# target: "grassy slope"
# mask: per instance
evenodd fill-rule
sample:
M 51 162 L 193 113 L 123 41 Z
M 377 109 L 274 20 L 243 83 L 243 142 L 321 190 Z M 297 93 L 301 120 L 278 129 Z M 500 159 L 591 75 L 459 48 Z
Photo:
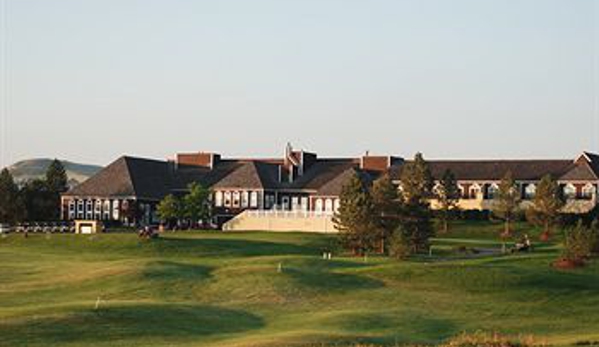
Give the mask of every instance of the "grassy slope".
M 322 235 L 249 233 L 178 233 L 150 242 L 140 242 L 135 235 L 117 234 L 90 236 L 63 235 L 23 237 L 15 234 L 0 240 L 0 345 L 13 346 L 204 346 L 273 346 L 327 342 L 360 341 L 380 344 L 437 342 L 463 331 L 496 330 L 511 334 L 524 333 L 542 336 L 552 343 L 570 343 L 583 340 L 599 340 L 599 264 L 571 272 L 554 271 L 548 265 L 557 252 L 553 244 L 540 245 L 539 250 L 531 255 L 426 261 L 422 259 L 400 263 L 380 258 L 361 259 L 341 258 L 329 262 L 319 259 L 320 250 L 331 245 L 332 239 Z M 456 244 L 480 244 L 486 247 L 501 247 L 495 238 L 497 226 L 486 223 L 462 224 L 437 243 L 441 253 Z M 98 296 L 102 300 L 99 311 L 93 310 Z M 283 273 L 277 271 L 279 262 L 283 264 Z

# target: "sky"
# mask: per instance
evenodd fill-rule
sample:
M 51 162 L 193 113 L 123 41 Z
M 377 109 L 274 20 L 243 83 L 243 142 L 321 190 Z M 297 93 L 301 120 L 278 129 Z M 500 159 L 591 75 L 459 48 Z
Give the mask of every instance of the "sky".
M 428 158 L 573 158 L 584 150 L 599 152 L 599 0 L 211 0 L 1 0 L 1 16 L 0 167 L 28 158 L 48 157 L 104 165 L 124 154 L 163 159 L 180 152 L 211 151 L 227 156 L 281 156 L 286 143 L 327 156 L 358 156 L 366 152 L 410 157 L 419 150 Z

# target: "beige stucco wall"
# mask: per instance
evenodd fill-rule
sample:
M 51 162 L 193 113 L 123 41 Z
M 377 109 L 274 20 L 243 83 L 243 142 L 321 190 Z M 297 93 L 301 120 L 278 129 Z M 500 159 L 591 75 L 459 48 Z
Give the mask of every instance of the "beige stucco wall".
M 291 217 L 279 216 L 266 216 L 268 215 L 258 216 L 252 215 L 248 213 L 243 213 L 223 225 L 223 231 L 263 231 L 286 232 L 295 232 L 293 231 L 306 232 L 337 233 L 337 231 L 332 220 L 332 216 L 328 215 L 316 216 L 315 215 Z

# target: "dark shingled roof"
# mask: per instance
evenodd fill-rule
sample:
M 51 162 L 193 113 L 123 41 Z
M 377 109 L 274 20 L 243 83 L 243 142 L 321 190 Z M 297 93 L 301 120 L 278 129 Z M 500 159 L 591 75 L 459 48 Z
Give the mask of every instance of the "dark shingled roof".
M 584 155 L 590 160 L 589 165 L 594 174 L 597 180 L 598 178 L 599 180 L 599 155 L 592 153 L 588 152 L 584 152 Z
M 433 177 L 440 179 L 446 170 L 452 171 L 458 180 L 501 180 L 509 170 L 512 174 L 515 180 L 537 180 L 541 178 L 546 174 L 550 174 L 556 178 L 560 177 L 576 166 L 571 160 L 522 160 L 472 161 L 467 160 L 463 161 L 428 161 Z M 395 180 L 400 178 L 403 165 L 392 168 L 391 175 Z
M 185 191 L 190 183 L 197 182 L 207 187 L 216 188 L 279 189 L 302 190 L 325 196 L 334 196 L 339 195 L 343 186 L 353 173 L 357 173 L 366 181 L 371 181 L 381 173 L 361 171 L 357 159 L 319 159 L 301 176 L 291 183 L 279 181 L 279 163 L 272 160 L 222 160 L 212 169 L 201 167 L 179 165 L 171 162 L 129 157 L 125 156 L 120 158 L 83 183 L 67 192 L 64 196 L 113 197 L 136 197 L 141 199 L 158 200 L 174 191 Z M 549 173 L 557 179 L 568 180 L 599 180 L 599 154 L 585 153 L 577 160 L 500 160 L 428 161 L 434 178 L 439 179 L 446 170 L 451 170 L 458 180 L 471 180 L 476 181 L 501 180 L 509 170 L 516 180 L 537 180 Z M 404 164 L 396 164 L 388 171 L 393 179 L 399 179 Z
M 259 189 L 271 189 L 276 187 L 278 176 L 278 166 L 273 164 L 254 161 L 250 161 L 248 162 L 241 162 L 237 168 L 223 177 L 219 181 L 215 182 L 212 188 L 236 188 Z
M 307 190 L 318 192 L 326 186 L 328 186 L 327 191 L 331 192 L 335 190 L 334 186 L 340 183 L 337 178 L 342 175 L 347 171 L 358 167 L 358 164 L 352 159 L 320 159 L 310 167 L 305 174 L 297 179 L 293 184 L 289 185 L 289 188 Z M 343 185 L 344 181 L 340 184 Z M 334 184 L 333 181 L 337 181 Z
M 95 175 L 66 193 L 65 196 L 91 196 L 114 197 L 129 197 L 134 196 L 149 199 L 160 199 L 166 195 L 169 190 L 169 179 L 167 162 L 136 158 L 128 157 L 125 156 L 120 158 Z

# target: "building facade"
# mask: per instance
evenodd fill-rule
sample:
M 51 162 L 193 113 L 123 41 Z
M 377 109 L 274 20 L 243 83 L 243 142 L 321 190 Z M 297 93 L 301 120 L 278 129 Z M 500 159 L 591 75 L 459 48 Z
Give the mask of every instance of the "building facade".
M 400 187 L 401 170 L 406 162 L 402 157 L 365 155 L 357 158 L 320 158 L 317 154 L 304 151 L 296 151 L 289 144 L 281 158 L 254 159 L 226 159 L 215 153 L 191 153 L 179 154 L 172 160 L 163 161 L 122 156 L 91 178 L 62 196 L 62 218 L 66 220 L 85 219 L 100 220 L 126 224 L 157 224 L 156 207 L 160 200 L 169 194 L 181 196 L 185 194 L 190 183 L 196 182 L 211 189 L 215 222 L 219 225 L 244 211 L 251 210 L 279 210 L 331 214 L 340 206 L 339 196 L 344 185 L 352 175 L 357 174 L 368 184 L 385 173 Z M 464 210 L 483 210 L 491 208 L 501 180 L 507 172 L 511 172 L 521 193 L 524 208 L 534 196 L 539 179 L 548 174 L 557 180 L 567 200 L 565 212 L 584 213 L 597 206 L 597 193 L 599 185 L 599 155 L 585 152 L 577 158 L 569 160 L 514 160 L 428 161 L 434 179 L 440 179 L 446 170 L 451 170 L 456 177 L 461 194 L 459 205 Z M 433 200 L 431 204 L 434 209 L 437 202 Z

